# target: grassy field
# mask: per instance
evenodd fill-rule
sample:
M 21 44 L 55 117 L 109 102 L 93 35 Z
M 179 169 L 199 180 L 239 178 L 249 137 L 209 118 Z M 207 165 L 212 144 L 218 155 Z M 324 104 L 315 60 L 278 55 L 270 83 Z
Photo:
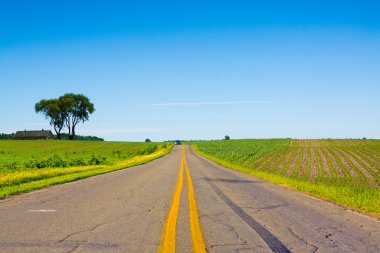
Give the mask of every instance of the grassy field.
M 380 218 L 380 140 L 358 140 L 346 139 L 338 140 L 334 139 L 322 140 L 267 139 L 265 140 L 241 140 L 196 142 L 196 149 L 199 153 L 225 166 L 248 173 L 260 178 L 311 194 L 318 197 L 361 211 L 373 214 Z
M 83 141 L 0 141 L 0 198 L 15 194 L 45 187 L 51 185 L 67 182 L 128 167 L 148 162 L 166 154 L 171 150 L 172 144 L 154 143 L 101 142 Z

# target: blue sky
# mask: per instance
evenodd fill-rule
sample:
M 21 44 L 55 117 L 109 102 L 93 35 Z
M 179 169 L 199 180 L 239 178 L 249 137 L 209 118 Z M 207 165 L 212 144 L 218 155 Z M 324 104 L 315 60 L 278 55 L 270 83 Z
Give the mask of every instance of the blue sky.
M 305 138 L 380 138 L 380 1 L 37 1 L 15 1 L 0 1 L 0 85 L 1 89 L 0 110 L 0 132 L 14 132 L 18 130 L 49 128 L 48 121 L 34 112 L 34 104 L 44 98 L 55 98 L 67 92 L 82 93 L 88 96 L 95 105 L 96 111 L 88 122 L 77 127 L 77 134 L 102 136 L 107 140 L 143 141 L 146 137 L 156 141 L 171 139 L 221 139 L 227 134 L 234 138 L 263 138 L 282 137 Z

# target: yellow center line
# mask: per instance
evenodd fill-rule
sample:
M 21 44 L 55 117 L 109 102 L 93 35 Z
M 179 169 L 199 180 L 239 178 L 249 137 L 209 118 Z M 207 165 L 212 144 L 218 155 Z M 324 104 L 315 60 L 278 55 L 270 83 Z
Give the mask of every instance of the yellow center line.
M 184 159 L 182 154 L 181 164 L 180 167 L 180 171 L 179 175 L 176 189 L 174 194 L 173 199 L 172 205 L 167 219 L 165 229 L 163 235 L 161 244 L 159 249 L 158 252 L 170 253 L 174 253 L 175 252 L 176 244 L 176 227 L 178 214 L 180 203 L 180 198 L 182 190 L 183 182 L 183 177 Z
M 204 241 L 197 211 L 197 207 L 195 198 L 193 185 L 188 165 L 186 159 L 186 154 L 185 152 L 183 153 L 185 166 L 186 168 L 186 172 L 188 184 L 188 191 L 190 218 L 190 225 L 192 238 L 193 252 L 206 252 L 205 247 Z
M 193 186 L 191 177 L 188 165 L 186 159 L 186 155 L 185 148 L 183 145 L 182 150 L 182 156 L 180 166 L 180 171 L 179 175 L 176 189 L 174 193 L 172 205 L 168 216 L 162 238 L 161 244 L 157 252 L 164 253 L 174 253 L 176 248 L 176 228 L 179 209 L 180 204 L 180 200 L 182 189 L 184 177 L 183 176 L 184 167 L 186 168 L 186 172 L 188 185 L 188 192 L 190 220 L 190 225 L 192 242 L 193 252 L 206 252 L 203 237 L 199 220 Z

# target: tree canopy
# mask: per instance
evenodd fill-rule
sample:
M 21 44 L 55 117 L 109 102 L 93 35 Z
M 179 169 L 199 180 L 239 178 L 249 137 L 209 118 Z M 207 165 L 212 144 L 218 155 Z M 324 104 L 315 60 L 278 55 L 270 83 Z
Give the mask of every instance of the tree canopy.
M 54 128 L 58 139 L 61 139 L 61 132 L 64 127 L 68 128 L 69 135 L 69 139 L 73 140 L 75 136 L 75 129 L 78 123 L 88 121 L 90 115 L 95 111 L 94 104 L 90 102 L 89 98 L 81 94 L 67 93 L 57 99 L 42 100 L 35 105 L 35 109 L 36 113 L 41 113 L 46 117 L 44 118 L 50 119 L 50 123 Z
M 35 104 L 35 109 L 36 113 L 42 113 L 45 117 L 46 119 L 50 119 L 50 125 L 52 125 L 56 134 L 58 139 L 61 139 L 61 132 L 64 126 L 67 114 L 67 110 L 64 109 L 65 107 L 60 99 L 52 99 L 46 100 L 44 99 L 39 102 Z
M 14 139 L 15 134 L 14 133 L 10 134 L 0 133 L 0 140 L 9 140 Z

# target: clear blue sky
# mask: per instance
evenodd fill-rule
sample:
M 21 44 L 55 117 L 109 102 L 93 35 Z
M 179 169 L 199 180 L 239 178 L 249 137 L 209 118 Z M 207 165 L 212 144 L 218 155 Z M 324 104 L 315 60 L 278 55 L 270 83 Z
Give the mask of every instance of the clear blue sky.
M 49 128 L 48 121 L 34 112 L 34 104 L 44 98 L 55 98 L 67 92 L 84 93 L 94 102 L 96 109 L 89 122 L 78 126 L 77 133 L 101 136 L 108 140 L 123 140 L 140 141 L 150 137 L 154 142 L 169 139 L 220 139 L 227 134 L 234 138 L 258 138 L 281 137 L 306 138 L 361 138 L 380 138 L 380 4 L 379 0 L 369 1 L 161 1 L 21 1 L 0 1 L 0 132 L 13 132 L 17 130 Z

